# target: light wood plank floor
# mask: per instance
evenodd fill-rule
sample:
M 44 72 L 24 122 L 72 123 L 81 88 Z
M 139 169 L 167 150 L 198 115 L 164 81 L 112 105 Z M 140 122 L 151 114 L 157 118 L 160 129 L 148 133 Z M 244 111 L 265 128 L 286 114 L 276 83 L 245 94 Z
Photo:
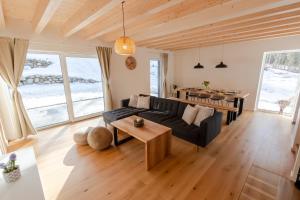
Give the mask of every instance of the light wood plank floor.
M 57 199 L 62 200 L 93 199 L 134 199 L 138 200 L 145 199 L 185 199 L 189 200 L 198 199 L 218 200 L 225 199 L 285 199 L 300 199 L 300 191 L 296 190 L 293 185 L 288 179 L 294 159 L 294 154 L 290 152 L 291 144 L 291 131 L 293 127 L 288 119 L 276 115 L 257 112 L 246 112 L 229 126 L 223 126 L 222 132 L 211 144 L 197 152 L 195 146 L 175 137 L 172 138 L 172 155 L 149 171 L 144 170 L 144 144 L 135 139 L 117 148 L 113 147 L 101 152 L 95 151 L 87 146 L 81 147 L 74 145 L 72 138 L 72 134 L 81 127 L 103 125 L 103 118 L 98 118 L 42 131 L 39 135 L 12 145 L 10 150 L 33 145 L 37 156 L 39 170 L 45 194 L 47 200 Z

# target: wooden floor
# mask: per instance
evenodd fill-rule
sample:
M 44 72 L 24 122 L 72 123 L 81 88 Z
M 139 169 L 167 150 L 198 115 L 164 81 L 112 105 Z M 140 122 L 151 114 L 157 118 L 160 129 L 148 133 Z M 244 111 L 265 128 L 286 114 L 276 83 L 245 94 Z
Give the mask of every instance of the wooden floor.
M 116 148 L 114 147 L 102 152 L 95 151 L 88 147 L 77 147 L 72 140 L 72 134 L 81 127 L 103 125 L 103 120 L 99 118 L 78 123 L 59 127 L 43 131 L 38 136 L 12 146 L 10 150 L 33 145 L 37 156 L 38 164 L 46 199 L 72 200 L 81 199 L 104 199 L 153 199 L 157 200 L 174 199 L 185 199 L 189 200 L 198 199 L 216 200 L 227 199 L 259 200 L 264 199 L 276 199 L 281 200 L 300 199 L 300 193 L 288 179 L 294 159 L 294 154 L 290 152 L 292 126 L 289 119 L 273 114 L 245 112 L 240 118 L 229 126 L 224 126 L 219 136 L 205 148 L 201 148 L 197 153 L 195 146 L 177 138 L 172 137 L 172 155 L 149 171 L 144 169 L 144 145 L 137 140 L 133 140 Z

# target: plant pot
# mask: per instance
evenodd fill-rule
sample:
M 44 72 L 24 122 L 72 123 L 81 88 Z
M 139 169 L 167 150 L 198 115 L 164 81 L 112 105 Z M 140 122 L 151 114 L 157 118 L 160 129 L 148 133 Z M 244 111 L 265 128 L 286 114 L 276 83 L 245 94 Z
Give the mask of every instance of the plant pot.
M 21 175 L 20 169 L 18 166 L 18 168 L 8 173 L 4 173 L 3 171 L 3 174 L 4 180 L 8 183 L 14 182 L 18 180 L 19 179 Z

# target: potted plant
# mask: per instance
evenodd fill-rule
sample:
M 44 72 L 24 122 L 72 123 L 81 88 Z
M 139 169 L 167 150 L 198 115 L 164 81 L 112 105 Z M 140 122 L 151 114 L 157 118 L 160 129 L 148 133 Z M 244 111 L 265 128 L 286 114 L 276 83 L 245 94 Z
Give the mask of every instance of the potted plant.
M 209 86 L 210 82 L 208 81 L 203 81 L 202 85 L 206 88 L 204 89 L 209 89 Z
M 6 164 L 4 163 L 0 163 L 0 168 L 3 169 L 3 176 L 6 182 L 9 183 L 14 182 L 19 179 L 21 175 L 19 166 L 17 165 L 16 164 L 16 153 L 15 155 L 14 153 L 9 156 L 9 160 Z

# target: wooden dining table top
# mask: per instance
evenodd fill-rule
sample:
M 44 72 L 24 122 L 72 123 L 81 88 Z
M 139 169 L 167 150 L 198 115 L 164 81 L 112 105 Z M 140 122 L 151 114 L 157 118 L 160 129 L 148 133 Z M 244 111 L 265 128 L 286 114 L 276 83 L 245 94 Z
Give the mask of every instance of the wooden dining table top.
M 247 98 L 250 94 L 251 93 L 241 91 L 239 90 L 234 90 L 236 91 L 230 90 L 216 89 L 212 89 L 194 88 L 177 88 L 177 91 L 190 92 L 197 93 L 201 94 L 202 93 L 214 95 L 218 95 L 229 96 L 235 98 Z

